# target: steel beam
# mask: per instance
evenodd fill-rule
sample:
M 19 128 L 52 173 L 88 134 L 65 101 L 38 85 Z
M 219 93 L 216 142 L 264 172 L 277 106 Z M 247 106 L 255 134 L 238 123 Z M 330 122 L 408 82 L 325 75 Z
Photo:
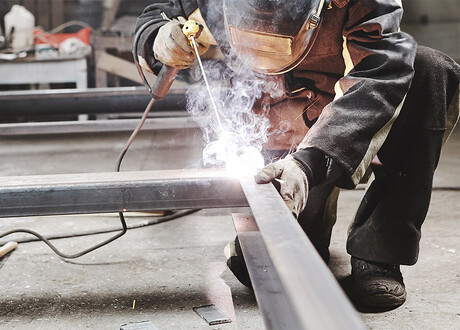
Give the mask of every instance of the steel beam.
M 241 178 L 240 181 L 270 258 L 277 273 L 282 287 L 286 293 L 302 329 L 365 329 L 364 325 L 332 274 L 315 249 L 272 184 L 257 185 L 252 178 Z
M 240 245 L 249 274 L 256 299 L 266 327 L 266 329 L 302 329 L 298 316 L 281 284 L 278 274 L 271 260 L 266 248 L 258 227 L 253 216 L 249 214 L 235 213 L 232 216 Z
M 198 170 L 181 170 L 99 173 L 56 175 L 0 177 L 0 217 L 36 216 L 43 215 L 97 213 L 109 212 L 187 209 L 239 207 L 248 205 L 237 178 L 230 177 L 226 172 L 206 169 Z

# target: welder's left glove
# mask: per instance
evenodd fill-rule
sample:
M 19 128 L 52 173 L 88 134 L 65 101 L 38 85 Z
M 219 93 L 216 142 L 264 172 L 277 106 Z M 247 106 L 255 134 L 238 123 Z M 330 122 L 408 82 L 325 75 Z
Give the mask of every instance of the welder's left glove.
M 298 151 L 288 156 L 284 159 L 268 165 L 259 172 L 255 177 L 256 183 L 268 183 L 272 181 L 276 178 L 280 179 L 280 193 L 287 206 L 296 217 L 303 211 L 306 206 L 309 189 L 325 183 L 329 183 L 333 184 L 342 176 L 344 172 L 341 166 L 331 158 L 315 148 L 306 148 Z
M 296 218 L 303 211 L 306 205 L 308 194 L 308 187 L 309 185 L 307 176 L 301 164 L 290 155 L 289 154 L 286 158 L 270 164 L 257 173 L 254 180 L 258 183 L 268 183 L 277 178 L 279 179 L 281 196 L 288 207 Z

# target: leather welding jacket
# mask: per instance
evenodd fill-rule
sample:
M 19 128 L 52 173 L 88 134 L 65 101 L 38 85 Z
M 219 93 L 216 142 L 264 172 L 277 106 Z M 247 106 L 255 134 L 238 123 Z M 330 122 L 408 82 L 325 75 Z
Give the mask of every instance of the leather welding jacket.
M 296 68 L 284 75 L 267 77 L 267 79 L 282 79 L 285 90 L 283 97 L 272 102 L 277 110 L 276 115 L 292 119 L 294 130 L 292 138 L 299 150 L 313 150 L 321 152 L 344 170 L 336 185 L 346 188 L 352 188 L 358 184 L 389 133 L 393 123 L 398 116 L 411 83 L 414 72 L 413 67 L 417 45 L 413 38 L 399 29 L 403 11 L 400 0 L 333 0 L 325 14 L 316 40 L 309 54 Z M 222 0 L 173 0 L 168 3 L 160 3 L 149 5 L 138 19 L 136 29 L 140 37 L 137 49 L 142 61 L 148 64 L 156 74 L 161 66 L 153 59 L 152 46 L 158 29 L 167 22 L 166 18 L 178 18 L 193 19 L 205 25 L 204 43 L 217 44 L 225 55 L 230 46 L 227 41 L 222 13 Z

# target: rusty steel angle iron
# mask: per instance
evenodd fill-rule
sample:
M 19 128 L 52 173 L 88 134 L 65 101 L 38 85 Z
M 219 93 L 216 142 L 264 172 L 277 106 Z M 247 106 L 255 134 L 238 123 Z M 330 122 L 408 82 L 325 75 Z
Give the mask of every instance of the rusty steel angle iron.
M 331 272 L 321 258 L 272 184 L 256 184 L 253 178 L 240 178 L 241 184 L 258 227 L 269 256 L 278 275 L 281 284 L 293 307 L 302 327 L 306 329 L 366 329 L 356 311 L 342 290 Z

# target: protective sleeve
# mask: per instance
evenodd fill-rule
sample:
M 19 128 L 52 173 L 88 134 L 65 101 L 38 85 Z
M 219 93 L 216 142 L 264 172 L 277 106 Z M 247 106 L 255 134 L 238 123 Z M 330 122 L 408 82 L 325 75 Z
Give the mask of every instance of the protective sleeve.
M 401 109 L 412 80 L 414 72 L 413 67 L 417 45 L 413 38 L 399 30 L 403 10 L 399 0 L 369 0 L 363 1 L 351 0 L 348 5 L 348 19 L 343 28 L 343 56 L 346 69 L 343 77 L 335 85 L 336 96 L 333 101 L 324 108 L 318 120 L 307 133 L 298 150 L 312 148 L 320 151 L 332 159 L 332 162 L 342 167 L 345 174 L 338 180 L 337 185 L 344 188 L 352 188 L 358 184 L 372 160 L 384 142 Z
M 140 63 L 145 69 L 150 69 L 153 73 L 158 74 L 162 64 L 155 60 L 153 53 L 153 43 L 159 28 L 168 22 L 168 19 L 171 19 L 179 17 L 187 17 L 198 7 L 195 1 L 187 0 L 170 0 L 169 3 L 156 3 L 146 7 L 142 14 L 138 18 L 136 23 L 134 47 Z

